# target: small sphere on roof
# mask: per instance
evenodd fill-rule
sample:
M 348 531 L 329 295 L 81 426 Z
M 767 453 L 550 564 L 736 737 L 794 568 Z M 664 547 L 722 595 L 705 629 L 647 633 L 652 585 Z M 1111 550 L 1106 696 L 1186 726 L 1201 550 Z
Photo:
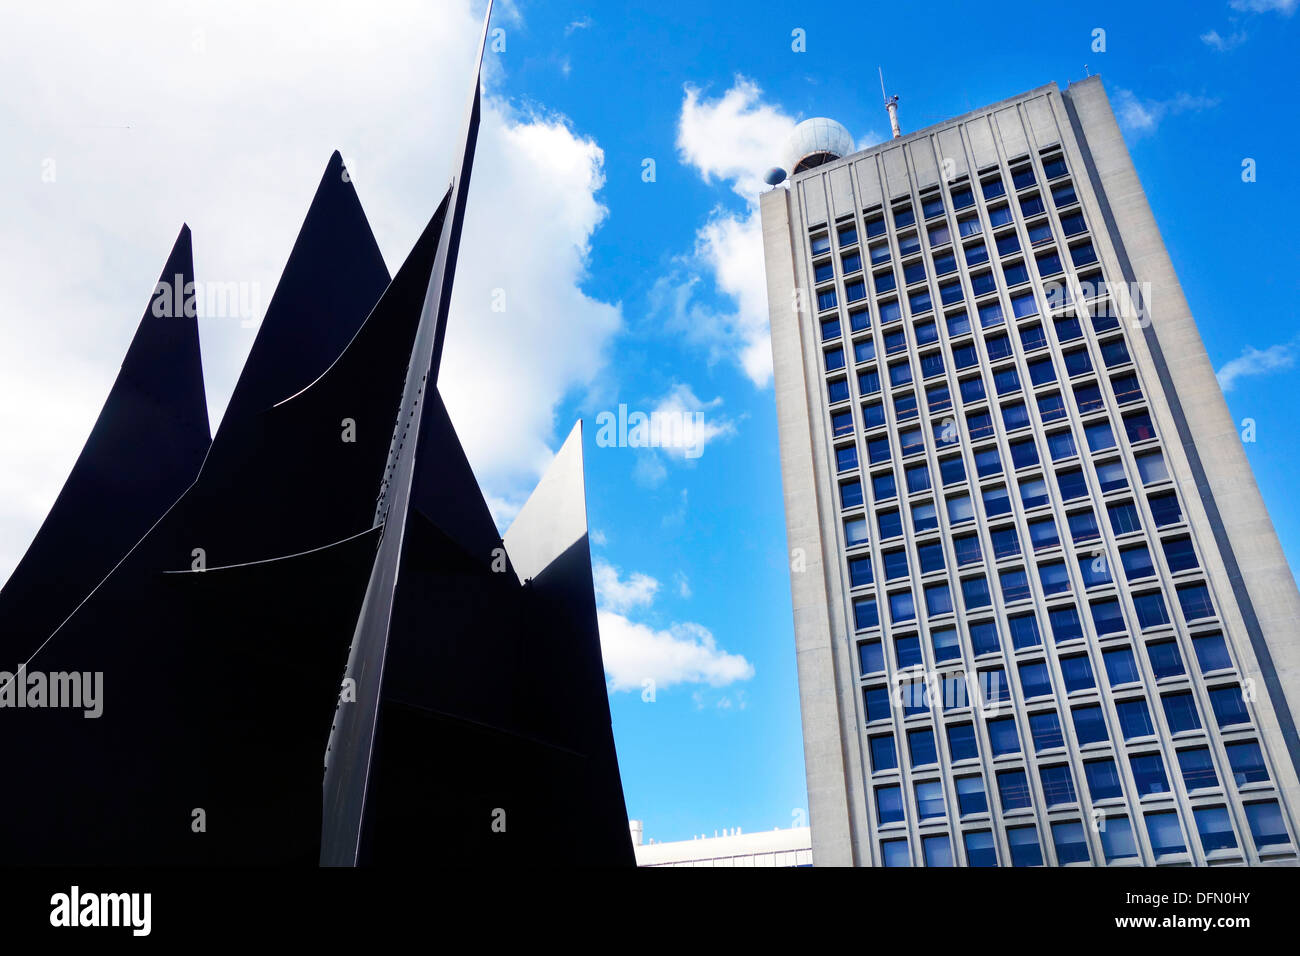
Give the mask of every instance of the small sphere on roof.
M 765 173 L 764 180 L 769 186 L 775 186 L 784 181 L 787 177 L 787 171 L 779 167 L 772 167 Z
M 785 167 L 795 174 L 849 154 L 855 151 L 853 137 L 842 124 L 826 117 L 814 117 L 800 123 L 796 126 L 787 143 Z

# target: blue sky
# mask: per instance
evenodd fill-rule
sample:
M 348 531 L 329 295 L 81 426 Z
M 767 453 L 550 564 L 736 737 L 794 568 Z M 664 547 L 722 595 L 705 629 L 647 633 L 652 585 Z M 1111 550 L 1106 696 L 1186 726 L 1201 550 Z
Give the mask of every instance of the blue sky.
M 589 511 L 615 730 L 629 812 L 655 840 L 792 825 L 806 805 L 781 490 L 754 194 L 796 120 L 823 114 L 843 122 L 864 146 L 888 131 L 875 69 L 882 67 L 907 132 L 1049 82 L 1102 75 L 1216 369 L 1225 369 L 1234 417 L 1255 419 L 1257 440 L 1246 447 L 1294 568 L 1300 555 L 1300 521 L 1290 503 L 1297 413 L 1296 242 L 1291 220 L 1300 196 L 1290 165 L 1300 148 L 1294 115 L 1297 0 L 1143 4 L 1095 3 L 1078 12 L 1037 4 L 542 3 L 520 1 L 497 8 L 505 49 L 489 56 L 484 120 L 440 386 L 499 522 L 506 526 L 576 418 L 585 418 Z M 0 579 L 20 557 L 84 441 L 181 219 L 193 226 L 199 279 L 246 281 L 268 298 L 330 150 L 342 149 L 389 266 L 395 270 L 444 189 L 480 5 L 470 0 L 393 0 L 359 15 L 351 2 L 141 4 L 131 17 L 84 0 L 14 11 L 0 64 L 0 117 L 9 138 L 0 173 L 0 428 L 9 438 L 9 467 L 0 470 Z M 708 441 L 698 459 L 665 450 L 599 447 L 596 417 L 619 408 L 701 412 Z M 256 324 L 200 312 L 213 420 L 223 409 Z M 1257 182 L 1242 182 L 1242 159 L 1257 161 Z M 502 289 L 509 307 L 499 315 L 486 304 Z M 792 51 L 792 30 L 805 31 L 806 52 Z M 654 701 L 643 700 L 643 679 L 655 680 Z
M 896 41 L 884 42 L 885 4 L 824 4 L 795 9 L 785 3 L 598 6 L 554 3 L 525 9 L 526 29 L 511 36 L 504 90 L 561 111 L 605 150 L 607 220 L 594 236 L 588 291 L 621 302 L 629 325 L 611 352 L 623 401 L 644 408 L 675 383 L 688 383 L 700 400 L 723 399 L 713 413 L 734 422 L 734 435 L 713 441 L 693 467 L 671 466 L 661 483 L 638 480 L 636 451 L 587 447 L 592 523 L 608 540 L 596 553 L 618 568 L 653 575 L 661 587 L 641 619 L 663 626 L 686 619 L 708 626 L 719 646 L 752 662 L 754 676 L 719 687 L 677 683 L 646 704 L 635 691 L 610 695 L 630 815 L 645 819 L 647 836 L 673 840 L 736 825 L 749 829 L 791 825 L 793 808 L 806 806 L 772 391 L 744 374 L 733 342 L 721 352 L 692 346 L 655 305 L 655 286 L 667 275 L 699 274 L 695 302 L 702 310 L 731 314 L 738 303 L 717 289 L 707 263 L 695 256 L 698 232 L 713 216 L 747 216 L 747 203 L 720 177 L 708 182 L 677 146 L 686 87 L 699 88 L 702 103 L 718 102 L 743 76 L 762 90 L 752 108 L 765 104 L 796 120 L 820 114 L 839 119 L 863 144 L 888 129 L 875 71 L 878 64 L 900 99 L 905 132 L 1040 85 L 1100 73 L 1124 122 L 1133 156 L 1217 369 L 1254 348 L 1265 355 L 1241 360 L 1228 395 L 1234 417 L 1256 419 L 1258 441 L 1247 448 L 1294 568 L 1300 555 L 1300 524 L 1287 499 L 1296 449 L 1290 428 L 1300 402 L 1295 368 L 1296 242 L 1285 211 L 1298 209 L 1297 180 L 1286 171 L 1300 144 L 1295 124 L 1276 120 L 1293 106 L 1297 19 L 1287 10 L 1251 12 L 1223 4 L 1092 4 L 1078 13 L 1043 4 L 914 3 L 888 21 Z M 1257 160 L 1257 182 L 1241 182 L 1244 157 Z M 794 28 L 806 30 L 807 53 L 790 50 Z M 656 182 L 641 181 L 645 157 L 656 159 Z M 595 411 L 578 399 L 568 406 L 571 418 Z M 1105 29 L 1106 52 L 1092 50 L 1096 28 Z M 680 575 L 691 583 L 689 599 L 673 588 Z M 780 142 L 771 143 L 770 164 L 780 160 Z

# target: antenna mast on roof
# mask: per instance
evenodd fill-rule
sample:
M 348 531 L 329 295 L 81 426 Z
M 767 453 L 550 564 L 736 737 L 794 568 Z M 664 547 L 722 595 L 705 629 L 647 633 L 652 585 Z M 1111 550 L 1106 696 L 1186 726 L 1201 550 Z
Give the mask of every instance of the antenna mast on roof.
M 883 72 L 882 68 L 878 67 L 884 104 L 889 114 L 892 134 L 893 138 L 899 138 L 901 135 L 901 130 L 898 118 L 898 105 L 899 97 L 895 95 L 891 97 L 887 94 L 883 78 Z

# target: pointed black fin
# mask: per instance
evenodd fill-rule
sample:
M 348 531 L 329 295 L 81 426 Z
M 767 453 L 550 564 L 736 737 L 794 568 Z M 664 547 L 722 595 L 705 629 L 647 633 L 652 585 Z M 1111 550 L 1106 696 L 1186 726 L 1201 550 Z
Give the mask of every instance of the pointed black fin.
M 195 479 L 210 443 L 198 331 L 190 297 L 194 280 L 190 229 L 182 226 L 104 406 L 50 513 L 0 594 L 0 668 L 11 668 L 26 660 Z

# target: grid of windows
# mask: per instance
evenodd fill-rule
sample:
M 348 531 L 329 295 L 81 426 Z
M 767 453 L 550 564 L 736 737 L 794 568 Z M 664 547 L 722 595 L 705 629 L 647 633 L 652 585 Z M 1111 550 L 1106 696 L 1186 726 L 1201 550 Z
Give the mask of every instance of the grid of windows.
M 978 189 L 963 179 L 864 217 L 871 271 L 866 284 L 850 275 L 861 270 L 857 225 L 846 223 L 809 238 L 827 397 L 862 678 L 865 739 L 871 774 L 889 788 L 887 815 L 877 800 L 876 827 L 911 819 L 959 830 L 967 816 L 992 817 L 995 826 L 879 842 L 886 865 L 1028 865 L 1185 857 L 1184 832 L 1222 834 L 1221 821 L 1181 820 L 1173 790 L 1222 792 L 1220 780 L 1247 787 L 1270 781 L 1265 756 L 1252 741 L 1219 757 L 1205 746 L 1151 750 L 1214 728 L 1255 731 L 1160 443 L 1115 305 L 1108 294 L 1085 212 L 1063 154 L 1051 149 L 999 170 L 981 170 Z M 1107 817 L 1109 833 L 1090 840 L 1079 814 L 1129 794 L 1157 800 L 1145 815 Z M 1226 833 L 1257 832 L 1270 848 L 1279 845 L 1272 810 L 1261 800 L 1257 828 L 1230 815 Z M 905 668 L 930 692 L 889 692 Z M 981 774 L 949 775 L 971 761 L 996 785 L 986 791 Z M 1007 814 L 1033 813 L 1038 825 L 1008 826 Z M 944 802 L 946 780 L 956 801 Z

